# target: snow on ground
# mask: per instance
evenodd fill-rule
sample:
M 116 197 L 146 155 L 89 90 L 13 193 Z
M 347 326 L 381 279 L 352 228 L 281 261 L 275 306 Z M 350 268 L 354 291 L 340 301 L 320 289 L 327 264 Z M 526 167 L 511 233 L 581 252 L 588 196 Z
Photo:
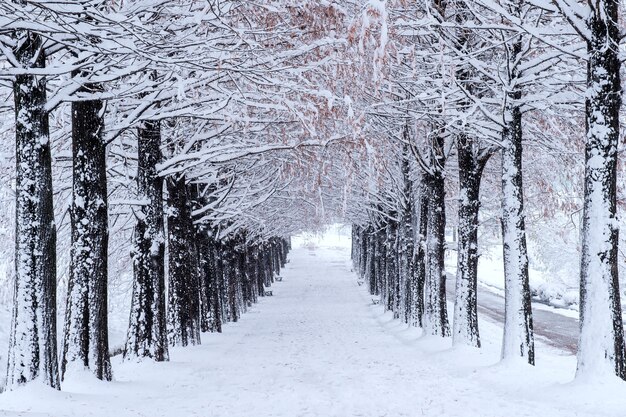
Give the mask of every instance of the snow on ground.
M 303 416 L 451 416 L 475 417 L 530 416 L 622 416 L 626 407 L 625 384 L 613 378 L 602 382 L 572 382 L 576 358 L 538 343 L 537 367 L 498 363 L 501 328 L 483 317 L 481 326 L 484 349 L 451 348 L 449 340 L 421 336 L 419 330 L 408 328 L 374 305 L 364 286 L 359 287 L 349 262 L 349 238 L 335 229 L 323 239 L 311 236 L 295 239 L 289 263 L 283 273 L 284 281 L 275 284 L 273 297 L 267 297 L 243 316 L 241 322 L 225 326 L 223 334 L 204 334 L 202 346 L 172 349 L 170 363 L 120 363 L 119 357 L 114 358 L 115 381 L 111 383 L 96 381 L 88 375 L 64 385 L 64 391 L 58 393 L 36 383 L 0 396 L 0 416 L 151 416 L 257 417 L 274 416 L 296 417 Z
M 577 265 L 573 274 L 566 264 L 560 271 L 553 271 L 543 266 L 536 257 L 530 257 L 529 274 L 529 282 L 533 300 L 543 303 L 552 307 L 564 310 L 570 310 L 571 315 L 565 311 L 561 312 L 566 315 L 578 316 L 578 283 L 579 279 Z M 504 270 L 502 244 L 492 244 L 485 247 L 479 258 L 478 273 L 479 284 L 488 290 L 497 294 L 504 295 Z M 455 274 L 457 265 L 456 243 L 451 241 L 451 236 L 448 236 L 447 246 L 450 250 L 446 251 L 446 270 L 450 273 Z M 529 240 L 529 248 L 534 246 Z

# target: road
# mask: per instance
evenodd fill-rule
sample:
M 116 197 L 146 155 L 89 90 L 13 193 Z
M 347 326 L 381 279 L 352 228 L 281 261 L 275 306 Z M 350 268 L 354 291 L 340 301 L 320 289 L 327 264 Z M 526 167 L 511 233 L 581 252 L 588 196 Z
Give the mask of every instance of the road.
M 533 302 L 533 324 L 535 336 L 542 338 L 545 343 L 555 347 L 569 352 L 575 354 L 577 350 L 578 337 L 579 333 L 579 324 L 577 319 L 559 314 L 542 308 L 544 304 L 537 302 Z M 492 320 L 499 323 L 503 323 L 504 317 L 504 297 L 494 293 L 484 288 L 479 287 L 478 292 L 478 308 L 479 314 L 488 317 Z M 454 301 L 455 291 L 455 276 L 449 275 L 446 281 L 447 296 L 449 301 Z

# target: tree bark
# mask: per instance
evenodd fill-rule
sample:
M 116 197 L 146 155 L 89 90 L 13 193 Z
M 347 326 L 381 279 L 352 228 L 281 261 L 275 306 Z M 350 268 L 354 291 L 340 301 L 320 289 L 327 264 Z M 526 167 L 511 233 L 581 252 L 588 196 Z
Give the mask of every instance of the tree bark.
M 72 238 L 62 366 L 62 378 L 73 369 L 90 368 L 98 379 L 111 380 L 112 372 L 109 355 L 107 310 L 108 260 L 108 203 L 106 173 L 106 145 L 103 138 L 104 126 L 104 102 L 100 100 L 87 100 L 72 102 L 73 189 L 73 199 L 71 209 L 71 234 Z M 87 84 L 80 90 L 93 94 L 103 91 L 100 84 Z
M 364 278 L 368 285 L 370 294 L 374 295 L 378 295 L 377 291 L 378 287 L 376 271 L 376 244 L 377 238 L 373 227 L 369 226 L 367 230 L 368 230 L 367 260 L 366 269 L 366 274 Z
M 428 192 L 428 202 L 426 248 L 427 266 L 424 290 L 425 306 L 423 320 L 423 327 L 425 332 L 431 335 L 450 336 L 450 331 L 447 313 L 446 292 L 446 276 L 444 264 L 445 248 L 445 198 L 444 177 L 441 169 L 437 169 L 426 181 L 426 188 Z
M 168 338 L 170 344 L 183 346 L 200 344 L 200 328 L 198 263 L 195 255 L 197 251 L 192 238 L 195 234 L 191 213 L 191 206 L 187 184 L 184 176 L 177 179 L 171 178 L 167 179 L 168 199 L 167 224 L 168 228 L 168 250 L 169 254 L 168 263 L 169 281 L 168 292 Z
M 13 82 L 16 128 L 16 233 L 15 260 L 16 270 L 13 307 L 8 356 L 7 389 L 37 379 L 56 389 L 60 387 L 57 357 L 56 304 L 56 229 L 54 221 L 48 114 L 45 109 L 47 99 L 45 77 L 18 75 Z M 42 48 L 42 40 L 38 35 L 26 32 L 19 40 L 19 45 L 14 51 L 15 56 L 23 68 L 45 68 L 45 58 Z
M 505 290 L 505 316 L 502 355 L 503 359 L 523 357 L 529 364 L 534 365 L 534 345 L 533 326 L 528 271 L 528 263 L 523 205 L 522 162 L 522 116 L 519 108 L 512 104 L 505 112 L 505 120 L 507 124 L 503 131 L 502 166 L 502 225 Z M 521 94 L 516 91 L 510 99 L 515 102 L 521 98 Z
M 418 202 L 414 210 L 415 215 L 414 236 L 414 253 L 411 268 L 412 274 L 411 276 L 412 282 L 411 286 L 412 290 L 412 321 L 414 326 L 423 327 L 424 303 L 424 291 L 426 276 L 426 242 L 427 230 L 428 208 L 428 197 L 424 185 L 421 185 L 419 194 L 416 200 Z
M 160 121 L 147 121 L 138 129 L 138 196 L 145 201 L 136 217 L 136 223 L 134 235 L 133 262 L 134 278 L 130 318 L 124 354 L 125 358 L 148 357 L 158 361 L 169 361 L 166 326 L 165 291 L 165 274 L 164 270 L 165 254 L 165 242 L 163 216 L 163 179 L 157 174 L 156 165 L 162 161 Z
M 400 317 L 407 323 L 411 322 L 413 302 L 413 269 L 412 265 L 414 252 L 413 211 L 413 184 L 410 178 L 409 150 L 406 144 L 403 149 L 401 167 L 403 184 L 402 197 L 402 205 L 400 210 L 398 234 L 399 246 L 399 250 L 398 255 L 399 259 L 400 293 L 401 300 L 399 301 L 400 309 Z
M 591 36 L 587 45 L 589 59 L 587 71 L 585 176 L 580 285 L 580 334 L 578 354 L 577 377 L 587 377 L 597 374 L 613 373 L 624 379 L 626 375 L 624 359 L 624 340 L 618 276 L 618 231 L 616 213 L 616 182 L 617 150 L 619 138 L 619 113 L 621 105 L 620 59 L 618 18 L 619 2 L 612 0 L 597 1 L 597 8 L 592 10 L 588 22 Z
M 398 278 L 397 255 L 397 225 L 395 221 L 389 218 L 386 225 L 386 269 L 385 274 L 386 276 L 385 309 L 394 312 L 394 318 L 398 318 L 395 306 L 396 288 Z
M 209 231 L 204 231 L 200 246 L 198 252 L 200 259 L 202 292 L 201 315 L 201 330 L 204 332 L 221 332 L 221 322 L 219 292 L 219 283 L 217 273 L 215 266 L 215 244 L 213 238 L 209 236 Z
M 465 135 L 459 135 L 457 142 L 457 155 L 459 171 L 458 246 L 454 318 L 453 323 L 453 344 L 457 343 L 480 347 L 477 307 L 477 278 L 478 256 L 478 218 L 480 203 L 479 199 L 481 178 L 486 159 L 480 160 L 474 152 L 471 140 Z

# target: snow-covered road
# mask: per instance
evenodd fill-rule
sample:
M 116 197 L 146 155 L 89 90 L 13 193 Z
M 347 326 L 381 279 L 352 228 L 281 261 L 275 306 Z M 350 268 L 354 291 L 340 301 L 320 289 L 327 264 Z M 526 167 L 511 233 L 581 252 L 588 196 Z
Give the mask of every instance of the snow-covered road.
M 626 384 L 613 380 L 601 383 L 570 383 L 575 366 L 574 358 L 541 343 L 538 347 L 537 368 L 516 364 L 497 364 L 501 329 L 490 321 L 482 320 L 483 350 L 451 348 L 449 339 L 422 337 L 417 329 L 409 329 L 372 304 L 365 288 L 358 286 L 348 262 L 349 250 L 346 246 L 296 247 L 283 274 L 284 280 L 275 284 L 273 297 L 267 297 L 243 316 L 240 322 L 225 326 L 223 334 L 204 334 L 202 346 L 172 350 L 170 363 L 119 363 L 119 357 L 114 358 L 115 381 L 109 384 L 88 378 L 65 384 L 63 392 L 55 392 L 42 386 L 32 385 L 0 396 L 0 416 L 170 416 L 263 417 L 338 416 L 461 416 L 465 417 L 540 416 L 621 416 L 626 408 Z
M 542 303 L 533 301 L 533 321 L 535 338 L 539 339 L 552 346 L 575 355 L 577 349 L 579 330 L 579 320 L 571 316 L 578 313 L 571 310 L 567 311 L 563 310 L 559 311 Z M 497 323 L 502 324 L 504 319 L 504 297 L 479 285 L 477 298 L 479 314 Z M 450 274 L 446 282 L 447 296 L 449 301 L 453 302 L 455 293 L 455 277 Z M 560 314 L 558 313 L 568 313 L 568 315 Z

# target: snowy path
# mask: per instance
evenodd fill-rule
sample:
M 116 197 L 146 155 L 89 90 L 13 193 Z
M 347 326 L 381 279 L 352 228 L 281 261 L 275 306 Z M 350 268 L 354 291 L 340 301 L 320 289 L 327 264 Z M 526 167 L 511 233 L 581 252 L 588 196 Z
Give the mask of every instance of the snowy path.
M 573 375 L 574 360 L 540 343 L 537 368 L 515 364 L 497 365 L 501 330 L 495 324 L 481 321 L 484 349 L 450 349 L 449 340 L 420 337 L 419 330 L 407 328 L 373 305 L 364 288 L 357 285 L 348 263 L 349 250 L 343 246 L 314 249 L 295 248 L 284 274 L 284 281 L 274 285 L 274 297 L 264 299 L 237 323 L 226 325 L 223 334 L 203 335 L 203 346 L 172 350 L 170 363 L 121 364 L 115 357 L 115 383 L 104 383 L 88 378 L 65 385 L 62 393 L 34 385 L 0 396 L 0 416 L 144 416 L 263 417 L 338 416 L 461 416 L 465 417 L 540 416 L 619 416 L 626 407 L 626 399 L 619 392 L 626 388 L 624 384 L 613 381 L 600 386 L 568 383 Z

